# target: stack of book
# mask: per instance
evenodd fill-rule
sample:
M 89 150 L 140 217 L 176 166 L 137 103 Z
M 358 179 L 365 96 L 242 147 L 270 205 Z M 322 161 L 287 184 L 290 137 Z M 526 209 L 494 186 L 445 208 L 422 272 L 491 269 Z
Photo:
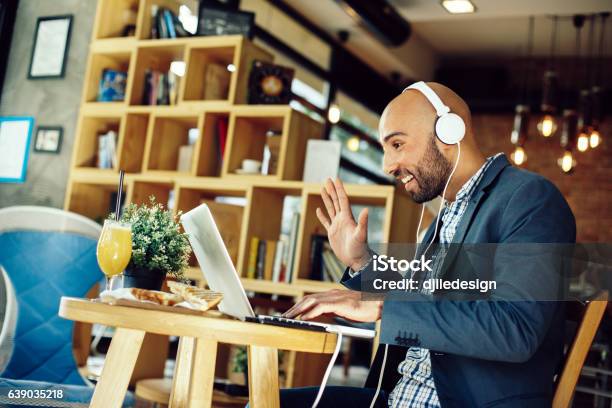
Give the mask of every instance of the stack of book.
M 152 19 L 151 24 L 151 39 L 158 39 L 186 37 L 192 35 L 186 31 L 182 24 L 174 12 L 166 8 L 160 7 L 157 5 L 152 5 L 151 8 Z
M 98 134 L 98 146 L 97 163 L 97 167 L 101 169 L 108 169 L 112 168 L 117 167 L 117 134 L 113 129 L 103 134 Z
M 181 78 L 172 71 L 164 72 L 148 69 L 145 72 L 145 80 L 142 102 L 143 105 L 176 105 L 178 98 L 178 91 Z
M 300 213 L 294 213 L 291 222 L 290 234 L 281 234 L 278 241 L 270 240 L 264 240 L 257 237 L 251 237 L 247 274 L 247 278 L 268 280 L 274 282 L 279 282 L 290 283 L 294 272 L 294 264 L 299 223 Z
M 341 261 L 335 256 L 326 235 L 312 235 L 311 242 L 310 262 L 311 268 L 309 278 L 313 280 L 335 282 L 339 282 L 344 274 L 345 267 Z

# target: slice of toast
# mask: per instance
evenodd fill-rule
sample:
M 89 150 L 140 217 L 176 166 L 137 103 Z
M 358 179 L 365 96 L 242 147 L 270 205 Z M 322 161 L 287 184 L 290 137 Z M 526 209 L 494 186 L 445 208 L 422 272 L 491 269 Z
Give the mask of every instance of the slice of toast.
M 142 289 L 138 288 L 130 288 L 130 292 L 136 299 L 144 301 L 150 301 L 159 305 L 172 306 L 183 301 L 184 299 L 182 296 L 177 294 L 159 291 Z
M 217 305 L 221 301 L 223 297 L 222 293 L 209 290 L 173 281 L 168 281 L 167 284 L 172 293 L 180 296 L 199 310 L 205 311 Z

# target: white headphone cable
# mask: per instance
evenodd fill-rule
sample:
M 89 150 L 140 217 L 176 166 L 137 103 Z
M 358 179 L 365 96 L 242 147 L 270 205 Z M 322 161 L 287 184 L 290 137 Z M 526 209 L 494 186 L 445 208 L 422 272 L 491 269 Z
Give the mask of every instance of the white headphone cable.
M 460 147 L 460 142 L 457 143 L 458 151 L 457 158 L 454 166 L 445 185 L 442 196 L 442 200 L 438 212 L 433 238 L 423 253 L 426 254 L 429 248 L 434 241 L 436 237 L 438 224 L 442 208 L 444 204 L 444 199 L 447 188 L 458 166 L 461 152 Z M 385 348 L 376 391 L 369 407 L 373 408 L 379 395 L 385 368 L 388 349 L 388 344 L 385 344 Z M 417 228 L 415 242 L 415 253 L 413 257 L 416 257 L 418 250 L 418 237 L 423 217 L 425 207 L 423 204 Z M 415 276 L 413 271 L 411 279 Z
M 342 331 L 336 330 L 332 327 L 328 327 L 329 332 L 337 333 L 337 340 L 335 348 L 330 361 L 328 365 L 316 398 L 311 408 L 316 408 L 319 403 L 324 391 L 325 387 L 330 375 L 338 355 L 342 341 L 343 336 Z
M 457 158 L 451 174 L 450 174 L 443 191 L 441 204 L 440 204 L 437 217 L 436 218 L 436 223 L 434 231 L 434 234 L 432 239 L 423 253 L 425 255 L 435 240 L 436 236 L 437 236 L 438 224 L 440 220 L 441 211 L 443 206 L 444 206 L 444 202 L 446 191 L 451 180 L 458 166 L 459 161 L 461 153 L 460 142 L 457 143 L 458 151 Z

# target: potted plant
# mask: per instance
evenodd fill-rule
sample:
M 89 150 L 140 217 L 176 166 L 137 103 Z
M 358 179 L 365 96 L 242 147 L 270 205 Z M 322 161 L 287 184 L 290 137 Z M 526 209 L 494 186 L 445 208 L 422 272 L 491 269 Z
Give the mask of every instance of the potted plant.
M 181 231 L 178 219 L 181 213 L 175 217 L 170 210 L 165 210 L 161 203 L 156 203 L 154 197 L 150 197 L 150 203 L 141 205 L 129 204 L 119 219 L 123 222 L 130 223 L 132 228 L 132 257 L 124 273 L 124 286 L 156 290 L 160 290 L 167 273 L 180 281 L 185 281 L 183 273 L 187 267 L 191 249 L 188 239 L 187 234 Z

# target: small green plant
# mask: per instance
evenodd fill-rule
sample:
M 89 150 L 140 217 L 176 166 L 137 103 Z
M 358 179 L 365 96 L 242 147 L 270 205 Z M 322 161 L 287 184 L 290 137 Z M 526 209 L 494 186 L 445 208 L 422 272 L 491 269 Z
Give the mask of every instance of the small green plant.
M 155 202 L 155 197 L 151 196 L 149 204 L 137 205 L 132 203 L 127 206 L 121 216 L 120 221 L 132 224 L 132 256 L 128 268 L 165 272 L 180 280 L 185 281 L 184 272 L 188 265 L 188 261 L 192 250 L 186 233 L 182 233 L 178 222 L 181 212 L 175 217 L 171 211 L 164 209 L 163 205 Z M 112 214 L 108 217 L 113 219 L 116 215 Z
M 236 351 L 232 359 L 232 372 L 239 373 L 245 373 L 247 369 L 248 361 L 248 355 L 246 347 L 242 346 L 238 346 Z

